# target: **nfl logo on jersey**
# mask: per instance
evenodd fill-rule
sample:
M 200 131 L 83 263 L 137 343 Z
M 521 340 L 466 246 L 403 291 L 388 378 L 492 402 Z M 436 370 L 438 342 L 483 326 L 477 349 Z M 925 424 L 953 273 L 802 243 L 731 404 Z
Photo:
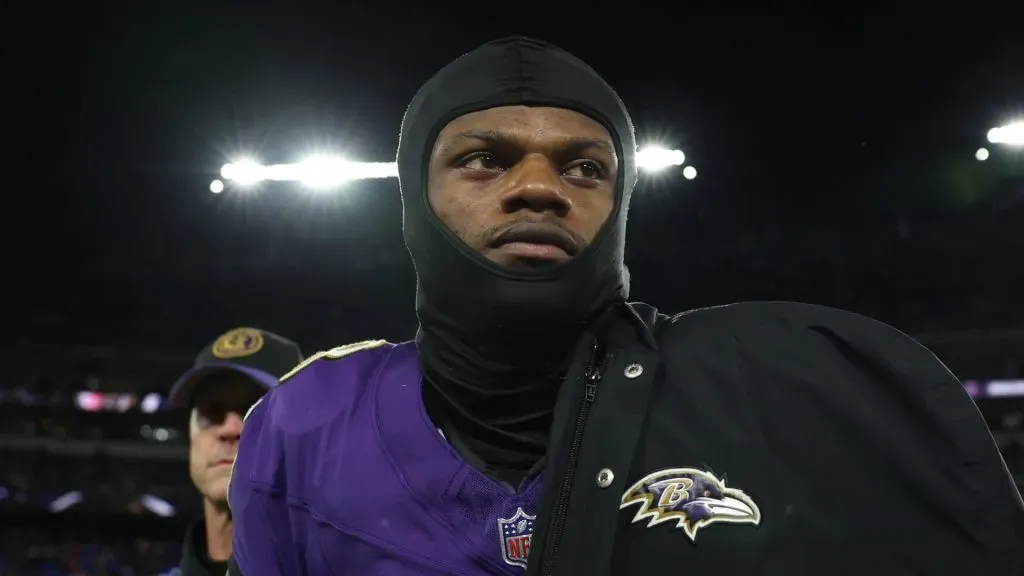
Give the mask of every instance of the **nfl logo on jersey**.
M 498 526 L 501 543 L 503 559 L 508 564 L 526 569 L 527 565 L 531 542 L 535 527 L 536 516 L 527 515 L 521 506 L 511 518 L 498 518 Z

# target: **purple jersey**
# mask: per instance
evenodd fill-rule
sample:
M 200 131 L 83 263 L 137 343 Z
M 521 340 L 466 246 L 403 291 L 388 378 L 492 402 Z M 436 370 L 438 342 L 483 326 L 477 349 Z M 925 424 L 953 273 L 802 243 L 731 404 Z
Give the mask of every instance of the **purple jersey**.
M 248 412 L 228 497 L 234 518 L 233 565 L 245 576 L 317 575 L 360 576 L 523 574 L 534 529 L 541 479 L 529 480 L 518 490 L 498 482 L 471 467 L 452 449 L 427 416 L 422 400 L 420 371 L 415 343 L 395 344 L 373 341 L 344 347 L 316 355 L 303 364 Z

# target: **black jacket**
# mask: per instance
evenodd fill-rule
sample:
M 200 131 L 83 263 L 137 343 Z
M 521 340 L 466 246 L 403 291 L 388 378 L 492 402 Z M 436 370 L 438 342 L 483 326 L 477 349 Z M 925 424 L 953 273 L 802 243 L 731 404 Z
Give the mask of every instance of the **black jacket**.
M 646 305 L 624 306 L 615 322 L 596 341 L 582 344 L 568 379 L 582 385 L 563 387 L 549 451 L 545 490 L 527 573 L 531 576 L 629 574 L 930 575 L 1024 575 L 1024 504 L 978 411 L 960 383 L 931 352 L 893 328 L 858 315 L 823 307 L 792 303 L 745 303 L 699 310 L 668 318 Z
M 206 532 L 204 520 L 202 518 L 190 525 L 184 541 L 180 569 L 181 576 L 224 576 L 227 571 L 227 562 L 219 562 L 212 560 L 209 556 L 206 545 Z

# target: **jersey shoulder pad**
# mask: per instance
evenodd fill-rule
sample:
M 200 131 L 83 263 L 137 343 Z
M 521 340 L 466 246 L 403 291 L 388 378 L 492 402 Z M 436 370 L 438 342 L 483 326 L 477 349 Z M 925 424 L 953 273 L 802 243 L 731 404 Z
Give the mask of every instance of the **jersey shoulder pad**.
M 280 383 L 284 383 L 318 361 L 329 361 L 341 359 L 363 351 L 376 349 L 389 346 L 389 343 L 385 340 L 366 340 L 341 346 L 318 352 L 306 359 L 280 378 Z

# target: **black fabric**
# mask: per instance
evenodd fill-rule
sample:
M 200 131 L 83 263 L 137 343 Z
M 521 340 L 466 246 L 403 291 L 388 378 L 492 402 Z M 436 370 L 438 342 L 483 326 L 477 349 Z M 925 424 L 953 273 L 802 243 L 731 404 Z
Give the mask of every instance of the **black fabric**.
M 574 369 L 558 403 L 536 533 L 532 538 L 527 576 L 611 576 L 684 572 L 702 574 L 778 576 L 803 575 L 858 576 L 866 575 L 997 576 L 1024 574 L 1024 503 L 979 412 L 958 379 L 927 349 L 893 328 L 859 315 L 823 307 L 796 303 L 754 302 L 697 310 L 667 319 L 645 306 L 631 306 L 636 315 L 617 314 L 611 326 L 599 334 L 613 357 L 593 395 L 574 469 L 568 468 L 565 454 L 580 417 L 585 387 Z M 646 476 L 683 469 L 712 473 L 728 489 L 741 490 L 758 508 L 758 522 L 719 521 L 701 526 L 692 538 L 684 532 L 688 517 L 672 514 L 687 509 L 652 497 L 647 508 L 622 502 Z M 601 469 L 615 473 L 610 486 L 595 482 Z M 571 487 L 567 506 L 561 506 L 558 493 L 566 481 Z M 718 495 L 689 491 L 680 502 Z M 646 484 L 652 496 L 673 482 Z M 586 350 L 579 350 L 574 365 L 586 363 Z M 561 530 L 551 530 L 551 519 L 562 518 Z M 637 518 L 643 509 L 656 515 Z
M 243 573 L 237 563 L 234 559 L 234 557 L 230 557 L 228 563 L 227 576 L 244 576 Z
M 228 562 L 220 562 L 212 560 L 208 553 L 206 542 L 206 532 L 204 520 L 200 519 L 191 525 L 186 534 L 180 566 L 181 576 L 225 576 L 228 569 Z
M 557 47 L 535 40 L 517 37 L 491 42 L 457 59 L 434 76 L 417 92 L 403 119 L 397 160 L 404 208 L 404 237 L 417 271 L 417 310 L 420 326 L 417 338 L 426 379 L 425 400 L 434 420 L 460 429 L 468 447 L 489 463 L 526 471 L 544 454 L 554 403 L 575 343 L 591 319 L 628 295 L 629 276 L 623 261 L 627 205 L 637 177 L 633 125 L 619 97 L 588 65 Z M 616 202 L 610 218 L 594 240 L 570 262 L 538 270 L 510 271 L 484 258 L 458 239 L 434 214 L 427 200 L 428 161 L 438 134 L 451 120 L 468 113 L 505 105 L 550 106 L 575 110 L 601 123 L 613 137 L 619 161 Z

